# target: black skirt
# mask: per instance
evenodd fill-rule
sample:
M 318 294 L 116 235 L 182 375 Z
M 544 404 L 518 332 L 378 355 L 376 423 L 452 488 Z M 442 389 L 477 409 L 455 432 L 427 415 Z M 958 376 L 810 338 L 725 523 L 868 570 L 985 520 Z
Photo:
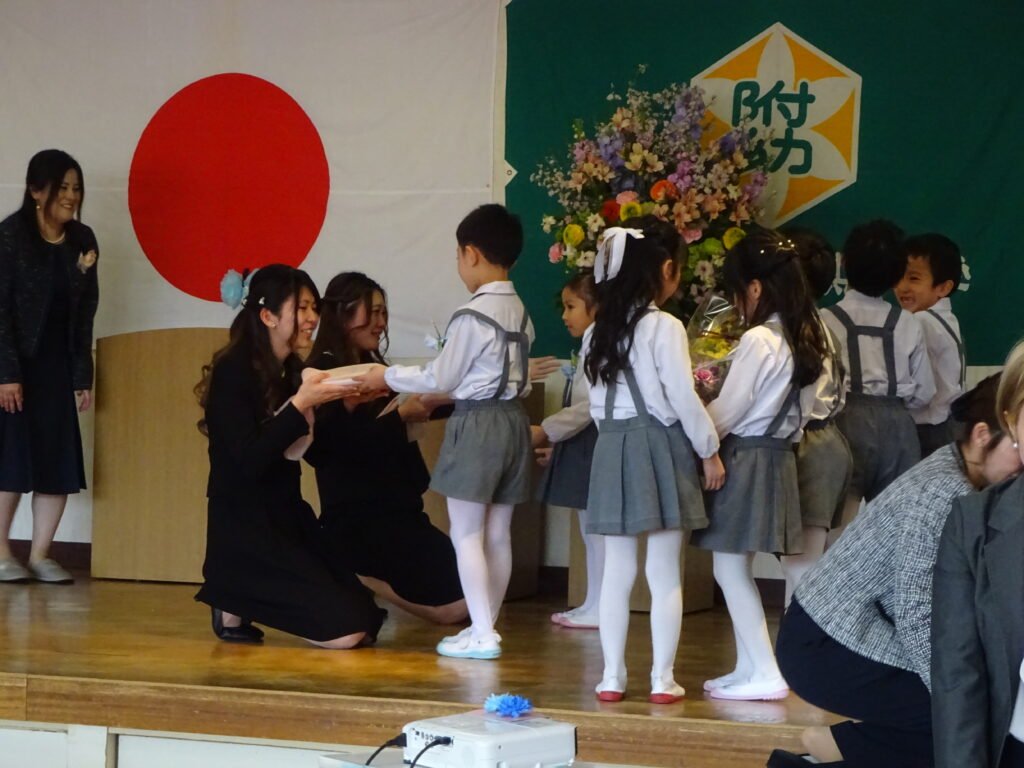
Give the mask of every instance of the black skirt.
M 52 255 L 54 292 L 51 297 L 45 324 L 34 357 L 20 359 L 24 398 L 22 411 L 12 414 L 0 410 L 0 491 L 24 493 L 35 492 L 58 495 L 77 493 L 86 487 L 81 437 L 73 381 L 69 335 L 70 279 L 66 267 L 67 258 L 58 252 Z

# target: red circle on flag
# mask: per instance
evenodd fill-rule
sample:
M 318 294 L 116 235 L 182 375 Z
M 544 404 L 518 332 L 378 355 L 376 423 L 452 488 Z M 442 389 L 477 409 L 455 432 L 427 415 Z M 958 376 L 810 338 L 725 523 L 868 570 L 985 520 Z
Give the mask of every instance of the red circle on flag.
M 135 233 L 147 258 L 164 278 L 185 293 L 207 300 L 219 301 L 219 283 L 228 269 L 251 269 L 274 262 L 300 266 L 319 235 L 325 216 L 330 183 L 328 163 L 321 138 L 307 114 L 287 92 L 267 81 L 250 75 L 230 73 L 203 78 L 178 91 L 155 113 L 139 139 L 129 174 L 128 203 Z

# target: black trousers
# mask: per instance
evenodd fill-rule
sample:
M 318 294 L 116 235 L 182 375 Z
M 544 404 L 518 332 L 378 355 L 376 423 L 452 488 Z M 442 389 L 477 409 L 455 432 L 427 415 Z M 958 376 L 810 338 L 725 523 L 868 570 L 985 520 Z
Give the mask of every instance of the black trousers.
M 933 763 L 930 694 L 921 679 L 914 673 L 873 661 L 853 652 L 831 638 L 806 614 L 797 601 L 793 600 L 781 623 L 777 640 L 777 659 L 781 670 L 791 689 L 811 704 L 860 722 L 845 721 L 832 726 L 831 731 L 846 764 L 852 768 L 925 768 Z
M 1024 744 L 1016 739 L 1012 736 L 1008 736 L 1003 750 L 1003 754 L 1000 763 L 1000 768 L 1024 768 Z

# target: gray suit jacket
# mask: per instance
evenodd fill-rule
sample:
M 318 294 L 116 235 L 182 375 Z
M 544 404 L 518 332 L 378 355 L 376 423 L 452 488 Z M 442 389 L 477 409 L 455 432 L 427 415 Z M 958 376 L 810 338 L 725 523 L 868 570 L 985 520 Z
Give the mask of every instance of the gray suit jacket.
M 998 767 L 1020 684 L 1020 669 L 1024 651 L 1024 476 L 957 500 L 944 530 L 935 569 L 932 627 L 932 688 L 934 745 L 937 768 Z

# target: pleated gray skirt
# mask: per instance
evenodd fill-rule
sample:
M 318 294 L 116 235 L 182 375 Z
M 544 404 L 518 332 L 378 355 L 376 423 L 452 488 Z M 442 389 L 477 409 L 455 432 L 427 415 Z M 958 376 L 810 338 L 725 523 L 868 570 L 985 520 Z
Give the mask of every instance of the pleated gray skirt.
M 598 429 L 592 421 L 585 429 L 567 440 L 554 444 L 549 465 L 540 483 L 538 498 L 545 503 L 577 509 L 587 509 L 591 471 L 595 446 L 598 438 Z
M 611 535 L 636 535 L 643 532 L 671 529 L 697 530 L 707 524 L 695 455 L 690 442 L 679 423 L 666 427 L 645 415 L 628 419 L 605 419 L 601 424 L 594 452 L 589 490 L 587 533 Z
M 781 438 L 761 437 L 740 437 L 729 435 L 722 441 L 719 453 L 726 470 L 725 484 L 721 489 L 705 494 L 709 524 L 705 529 L 694 533 L 690 543 L 706 550 L 730 553 L 762 552 L 780 554 L 799 554 L 803 547 L 799 493 L 795 455 L 790 441 Z
M 852 456 L 846 440 L 833 421 L 816 428 L 809 425 L 796 449 L 796 459 L 801 517 L 804 527 L 821 527 L 828 530 L 840 525 L 853 467 Z

